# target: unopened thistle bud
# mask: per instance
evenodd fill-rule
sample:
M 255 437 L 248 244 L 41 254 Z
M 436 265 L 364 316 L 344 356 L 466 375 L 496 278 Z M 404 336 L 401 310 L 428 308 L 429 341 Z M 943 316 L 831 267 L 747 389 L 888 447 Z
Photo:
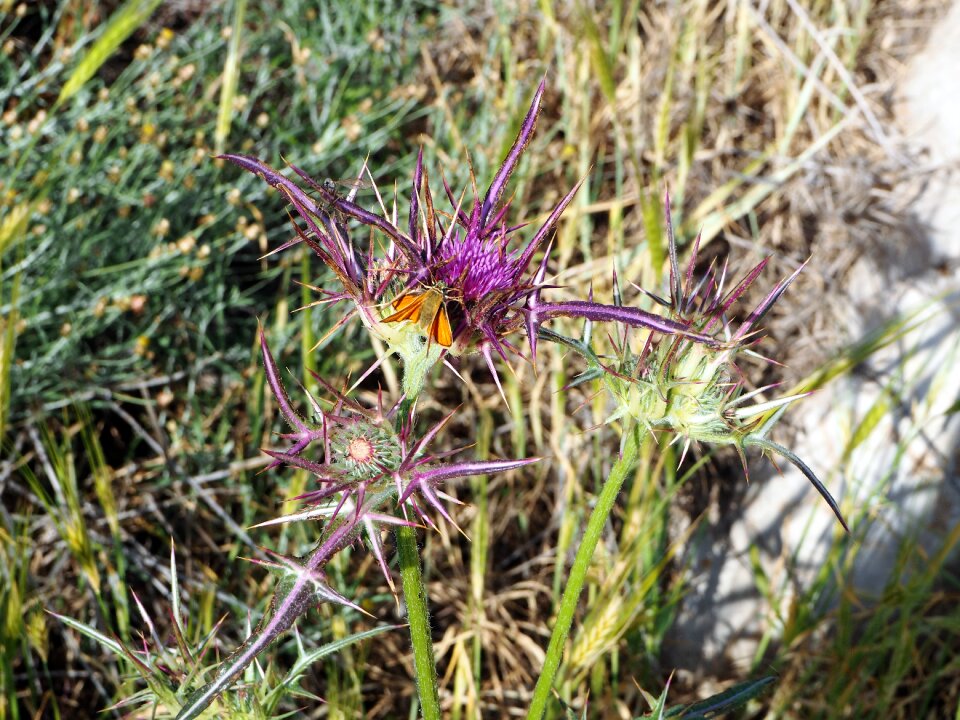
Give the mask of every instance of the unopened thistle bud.
M 835 500 L 810 468 L 791 451 L 766 438 L 766 434 L 785 406 L 807 394 L 784 397 L 761 403 L 750 402 L 773 385 L 745 393 L 741 374 L 735 363 L 738 354 L 757 342 L 756 327 L 761 319 L 804 267 L 777 284 L 735 331 L 728 325 L 727 311 L 743 295 L 767 264 L 767 258 L 753 268 L 729 291 L 724 292 L 725 266 L 718 274 L 712 270 L 696 284 L 693 277 L 699 245 L 697 237 L 687 271 L 681 277 L 670 218 L 669 195 L 665 201 L 671 261 L 669 301 L 651 295 L 655 301 L 666 308 L 670 319 L 705 337 L 723 329 L 726 340 L 711 343 L 697 342 L 682 335 L 649 335 L 639 353 L 633 351 L 625 335 L 612 363 L 595 354 L 587 342 L 575 341 L 541 330 L 541 336 L 570 346 L 585 357 L 591 369 L 576 382 L 601 378 L 616 406 L 608 421 L 629 420 L 652 432 L 667 431 L 684 443 L 684 454 L 692 442 L 735 446 L 747 471 L 744 449 L 753 447 L 785 457 L 804 474 L 830 506 L 844 528 L 848 529 Z M 614 277 L 615 294 L 619 299 L 619 290 Z

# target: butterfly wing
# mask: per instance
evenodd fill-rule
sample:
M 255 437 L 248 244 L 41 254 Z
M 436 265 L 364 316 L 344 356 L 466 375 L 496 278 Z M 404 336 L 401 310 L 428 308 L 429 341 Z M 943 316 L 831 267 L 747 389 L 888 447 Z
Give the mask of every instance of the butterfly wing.
M 405 321 L 418 322 L 424 302 L 426 298 L 426 294 L 410 294 L 408 293 L 393 301 L 393 307 L 396 311 L 388 317 L 383 318 L 383 322 L 391 323 Z
M 452 343 L 452 333 L 448 315 L 442 301 L 438 306 L 437 310 L 431 322 L 429 330 L 428 337 L 434 340 L 443 347 L 450 347 Z

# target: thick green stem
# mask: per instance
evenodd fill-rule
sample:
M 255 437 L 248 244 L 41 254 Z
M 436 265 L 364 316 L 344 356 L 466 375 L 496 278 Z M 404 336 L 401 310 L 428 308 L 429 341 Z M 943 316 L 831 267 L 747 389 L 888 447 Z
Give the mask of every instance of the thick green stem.
M 400 565 L 404 601 L 406 605 L 414 658 L 415 675 L 420 699 L 422 717 L 426 720 L 440 720 L 441 716 L 437 684 L 436 666 L 431 635 L 426 594 L 421 571 L 420 559 L 416 536 L 416 529 L 408 526 L 398 526 L 395 533 Z
M 416 536 L 416 529 L 408 526 L 398 526 L 395 533 L 404 599 L 407 609 L 409 627 L 414 658 L 414 667 L 423 720 L 440 720 L 440 707 L 437 686 L 437 674 L 429 618 L 426 589 L 424 585 Z M 398 431 L 415 403 L 416 397 L 408 397 L 402 401 L 396 417 Z
M 617 496 L 627 475 L 634 465 L 638 451 L 638 429 L 634 427 L 627 430 L 627 438 L 620 457 L 613 467 L 602 489 L 588 523 L 570 571 L 570 575 L 563 594 L 546 654 L 544 665 L 535 687 L 532 701 L 527 714 L 527 720 L 542 720 L 562 657 L 564 645 L 570 630 L 573 618 L 594 552 Z

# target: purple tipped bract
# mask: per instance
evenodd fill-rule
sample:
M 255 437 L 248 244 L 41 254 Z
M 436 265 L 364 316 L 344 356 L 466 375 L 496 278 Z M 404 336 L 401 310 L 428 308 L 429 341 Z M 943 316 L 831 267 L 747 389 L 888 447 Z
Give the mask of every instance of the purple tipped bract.
M 525 329 L 532 356 L 535 360 L 539 327 L 546 321 L 561 316 L 622 323 L 660 333 L 681 335 L 698 342 L 713 343 L 712 339 L 680 321 L 661 318 L 644 311 L 585 300 L 557 303 L 543 301 L 542 292 L 550 287 L 545 281 L 549 250 L 547 242 L 580 185 L 575 186 L 559 202 L 527 241 L 518 237 L 526 225 L 507 225 L 510 201 L 502 201 L 505 188 L 533 134 L 541 107 L 545 84 L 540 83 L 511 148 L 483 196 L 475 191 L 466 204 L 444 181 L 443 188 L 450 209 L 438 212 L 420 152 L 414 169 L 406 226 L 398 226 L 381 202 L 381 214 L 365 210 L 324 183 L 315 181 L 299 168 L 291 166 L 308 191 L 255 158 L 241 155 L 223 156 L 276 187 L 294 207 L 306 226 L 297 226 L 298 237 L 290 243 L 305 242 L 334 272 L 343 286 L 343 291 L 323 290 L 326 303 L 350 298 L 367 326 L 393 346 L 393 337 L 384 324 L 408 320 L 426 330 L 428 339 L 438 341 L 454 356 L 475 349 L 483 354 L 499 385 L 491 358 L 493 351 L 506 361 L 509 353 L 520 354 L 507 336 Z M 420 318 L 420 305 L 398 313 L 397 301 L 405 295 L 423 294 L 429 290 L 440 294 L 436 313 L 444 312 L 441 321 L 449 321 L 449 335 L 443 323 Z M 386 236 L 389 243 L 382 257 L 373 254 L 373 242 L 363 252 L 353 240 L 343 218 L 371 227 Z
M 322 410 L 316 399 L 310 398 L 316 416 L 310 420 L 296 412 L 280 379 L 279 370 L 261 330 L 261 348 L 268 384 L 291 431 L 282 436 L 292 444 L 284 451 L 265 450 L 274 460 L 273 467 L 283 464 L 310 472 L 319 487 L 298 498 L 323 509 L 294 515 L 296 519 L 335 518 L 350 511 L 362 519 L 391 522 L 385 500 L 399 503 L 405 512 L 408 508 L 426 525 L 435 525 L 425 511 L 424 502 L 448 521 L 453 522 L 441 499 L 450 499 L 439 488 L 440 484 L 458 478 L 516 469 L 540 459 L 443 462 L 426 452 L 427 447 L 454 414 L 450 413 L 422 434 L 416 433 L 412 407 L 399 417 L 401 402 L 386 410 L 379 396 L 375 407 L 367 407 L 347 397 L 314 374 L 314 379 L 334 398 L 331 410 Z M 388 580 L 389 576 L 379 544 L 379 535 L 370 530 L 368 541 Z

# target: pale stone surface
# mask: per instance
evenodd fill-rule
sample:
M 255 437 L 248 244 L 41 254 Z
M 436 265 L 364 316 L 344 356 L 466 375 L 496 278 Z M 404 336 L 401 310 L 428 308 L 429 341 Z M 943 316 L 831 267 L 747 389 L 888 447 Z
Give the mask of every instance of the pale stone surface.
M 896 314 L 920 311 L 933 318 L 918 330 L 874 355 L 868 363 L 791 408 L 791 423 L 800 430 L 791 447 L 822 478 L 851 520 L 866 509 L 873 520 L 853 573 L 865 601 L 889 581 L 901 536 L 917 531 L 928 549 L 938 549 L 946 532 L 960 522 L 960 481 L 957 467 L 960 421 L 943 413 L 960 398 L 960 18 L 960 0 L 932 33 L 927 48 L 913 59 L 901 86 L 900 132 L 914 150 L 923 149 L 922 166 L 904 176 L 925 181 L 922 193 L 905 211 L 919 222 L 917 235 L 903 248 L 903 238 L 877 238 L 877 253 L 864 253 L 847 284 L 849 314 L 838 320 L 853 338 L 862 337 Z M 726 527 L 715 521 L 693 549 L 692 582 L 668 648 L 668 662 L 695 675 L 740 674 L 750 666 L 763 632 L 776 627 L 775 612 L 788 614 L 790 601 L 814 579 L 839 531 L 835 518 L 801 474 L 784 461 L 777 460 L 783 473 L 755 471 L 743 514 Z M 749 552 L 756 545 L 764 572 L 782 600 L 775 611 L 759 594 Z M 870 410 L 885 399 L 892 405 L 869 435 L 850 451 L 851 440 Z
M 912 63 L 901 92 L 903 103 L 901 115 L 903 130 L 910 142 L 926 148 L 932 172 L 918 209 L 930 229 L 929 236 L 936 253 L 954 260 L 960 259 L 960 2 L 954 2 L 950 12 L 935 29 L 925 49 Z

